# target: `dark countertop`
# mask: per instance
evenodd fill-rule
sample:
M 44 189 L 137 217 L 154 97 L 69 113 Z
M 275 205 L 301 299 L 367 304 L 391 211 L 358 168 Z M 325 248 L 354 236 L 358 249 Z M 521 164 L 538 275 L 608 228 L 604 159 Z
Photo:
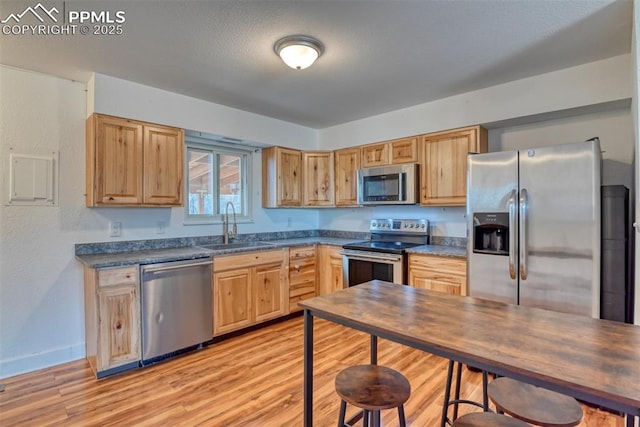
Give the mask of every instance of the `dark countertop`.
M 296 238 L 264 241 L 271 245 L 234 248 L 228 248 L 212 250 L 197 246 L 161 249 L 134 250 L 123 252 L 76 255 L 76 259 L 90 268 L 103 268 L 142 264 L 149 264 L 210 257 L 231 254 L 270 250 L 279 248 L 321 244 L 339 246 L 359 240 L 331 237 L 305 237 L 303 238 Z M 466 248 L 435 245 L 425 245 L 409 249 L 410 253 L 428 254 L 464 258 L 466 257 Z
M 467 255 L 465 247 L 446 246 L 440 245 L 423 245 L 407 249 L 407 253 L 414 254 L 435 255 L 442 256 L 460 258 L 466 259 Z

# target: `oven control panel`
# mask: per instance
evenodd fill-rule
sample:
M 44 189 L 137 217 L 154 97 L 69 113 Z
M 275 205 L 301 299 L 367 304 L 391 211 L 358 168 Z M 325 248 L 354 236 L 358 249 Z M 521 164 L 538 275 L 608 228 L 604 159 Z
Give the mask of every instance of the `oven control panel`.
M 407 233 L 429 235 L 429 221 L 425 219 L 373 219 L 370 223 L 370 231 L 378 233 Z

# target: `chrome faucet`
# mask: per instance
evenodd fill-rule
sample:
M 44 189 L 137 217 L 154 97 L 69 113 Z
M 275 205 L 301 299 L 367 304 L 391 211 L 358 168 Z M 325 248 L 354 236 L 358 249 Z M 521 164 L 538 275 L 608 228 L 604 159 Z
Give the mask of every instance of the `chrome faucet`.
M 223 215 L 223 244 L 229 244 L 230 240 L 236 237 L 237 233 L 236 212 L 233 203 L 229 201 L 226 205 L 225 210 L 225 215 Z M 233 226 L 231 231 L 229 231 L 229 215 L 228 210 L 230 204 L 232 209 L 233 215 Z

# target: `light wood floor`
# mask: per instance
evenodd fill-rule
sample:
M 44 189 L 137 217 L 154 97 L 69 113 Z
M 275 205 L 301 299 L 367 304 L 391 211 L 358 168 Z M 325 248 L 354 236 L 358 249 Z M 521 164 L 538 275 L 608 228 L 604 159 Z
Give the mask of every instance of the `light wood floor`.
M 151 366 L 99 380 L 94 378 L 86 361 L 77 361 L 51 368 L 3 380 L 6 390 L 0 393 L 0 426 L 129 426 L 302 426 L 303 318 L 296 318 L 212 345 L 202 350 Z M 314 426 L 336 426 L 339 402 L 334 389 L 334 378 L 339 371 L 349 365 L 368 363 L 369 339 L 363 334 L 316 318 L 315 335 Z M 379 363 L 400 370 L 410 381 L 413 392 L 405 407 L 408 425 L 418 427 L 438 425 L 446 371 L 446 360 L 386 341 L 379 340 Z M 582 426 L 623 426 L 622 418 L 586 406 Z M 480 401 L 480 374 L 464 371 L 462 396 Z M 383 426 L 397 426 L 397 412 L 385 411 L 382 416 Z

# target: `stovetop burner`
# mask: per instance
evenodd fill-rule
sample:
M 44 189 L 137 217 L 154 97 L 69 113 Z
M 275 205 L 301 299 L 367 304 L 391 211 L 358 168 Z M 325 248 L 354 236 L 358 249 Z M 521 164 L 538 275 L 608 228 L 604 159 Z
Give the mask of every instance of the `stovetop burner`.
M 424 244 L 426 243 L 412 243 L 397 241 L 363 241 L 349 244 L 343 246 L 344 249 L 362 250 L 376 252 L 395 253 L 402 254 L 406 249 Z
M 347 244 L 342 247 L 346 249 L 398 254 L 402 254 L 409 248 L 429 243 L 429 224 L 428 220 L 423 220 L 407 219 L 403 220 L 389 219 L 373 219 L 370 224 L 371 240 Z

